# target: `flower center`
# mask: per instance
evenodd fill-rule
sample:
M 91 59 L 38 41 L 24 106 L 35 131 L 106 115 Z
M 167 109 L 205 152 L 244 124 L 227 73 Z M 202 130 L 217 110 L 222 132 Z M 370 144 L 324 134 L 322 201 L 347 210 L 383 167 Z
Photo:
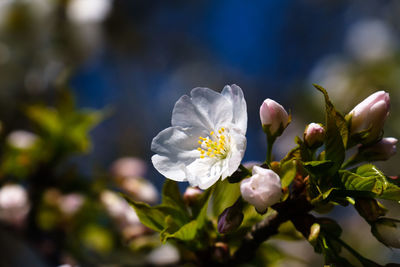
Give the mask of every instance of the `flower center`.
M 217 157 L 222 159 L 226 157 L 228 151 L 227 146 L 227 142 L 229 142 L 228 138 L 226 134 L 226 130 L 223 126 L 218 130 L 218 134 L 213 131 L 210 132 L 210 135 L 205 138 L 200 136 L 198 142 L 200 146 L 196 149 L 201 152 L 200 157 L 201 158 L 205 158 L 205 156 L 207 156 L 211 158 Z

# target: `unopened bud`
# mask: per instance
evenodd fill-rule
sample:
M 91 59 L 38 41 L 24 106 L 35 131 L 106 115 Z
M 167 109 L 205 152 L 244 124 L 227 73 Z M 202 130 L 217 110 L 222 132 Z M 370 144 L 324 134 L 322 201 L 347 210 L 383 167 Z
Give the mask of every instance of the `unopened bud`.
M 356 135 L 361 133 L 367 130 L 367 135 L 361 138 L 360 142 L 364 144 L 372 143 L 380 137 L 382 133 L 383 128 L 385 121 L 389 114 L 390 104 L 390 99 L 389 94 L 383 91 L 378 91 L 368 97 L 351 110 L 346 117 L 351 119 L 351 126 L 350 131 L 351 135 Z
M 322 145 L 324 141 L 325 137 L 325 130 L 320 124 L 314 123 L 310 123 L 306 128 L 304 134 L 304 140 L 307 146 L 311 148 L 316 148 Z
M 241 182 L 240 189 L 243 199 L 253 205 L 259 213 L 265 213 L 269 206 L 273 205 L 279 201 L 282 195 L 282 191 L 280 178 L 274 171 L 256 166 L 253 166 L 253 175 L 249 178 L 245 179 Z
M 220 215 L 218 219 L 218 232 L 224 234 L 231 232 L 237 229 L 241 224 L 244 216 L 241 209 L 241 205 L 238 205 L 236 202 L 234 205 L 225 209 Z
M 183 199 L 184 201 L 187 205 L 191 206 L 195 203 L 201 195 L 202 195 L 203 191 L 196 187 L 187 187 L 186 191 L 184 192 Z
M 308 237 L 308 241 L 312 244 L 315 244 L 319 235 L 320 231 L 320 227 L 321 228 L 319 224 L 318 223 L 314 223 L 311 227 L 310 229 L 310 233 Z
M 284 108 L 279 104 L 273 100 L 269 99 L 265 99 L 260 108 L 260 118 L 262 125 L 264 131 L 272 136 L 280 136 L 289 123 L 290 122 L 290 118 L 288 114 Z
M 365 159 L 369 161 L 383 161 L 387 160 L 394 155 L 395 155 L 396 151 L 396 145 L 398 141 L 397 139 L 392 137 L 387 137 L 389 138 L 384 138 L 378 142 L 370 146 L 362 146 L 359 148 L 359 152 L 363 157 Z
M 372 232 L 377 239 L 384 244 L 391 247 L 396 248 L 400 248 L 400 221 L 398 220 L 390 219 L 386 218 L 382 218 L 377 221 L 374 224 L 372 228 Z

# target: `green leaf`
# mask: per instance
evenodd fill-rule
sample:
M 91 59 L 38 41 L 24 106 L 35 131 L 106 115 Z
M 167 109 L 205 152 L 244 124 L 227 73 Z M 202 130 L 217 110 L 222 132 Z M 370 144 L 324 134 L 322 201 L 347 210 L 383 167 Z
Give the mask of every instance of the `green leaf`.
M 183 241 L 190 241 L 194 239 L 195 239 L 197 232 L 198 227 L 197 226 L 197 222 L 198 221 L 194 220 L 184 225 L 179 229 L 178 230 L 173 232 L 174 233 L 169 233 L 166 231 L 161 233 L 161 241 L 165 243 L 168 239 L 173 238 Z
M 397 186 L 389 182 L 383 173 L 377 169 L 374 165 L 370 164 L 366 164 L 357 168 L 352 172 L 345 170 L 340 170 L 341 183 L 341 187 L 349 191 L 347 192 L 349 196 L 360 196 L 356 191 L 360 191 L 364 192 L 363 196 L 371 196 L 379 198 L 400 201 L 400 187 Z M 355 193 L 350 191 L 355 191 Z
M 162 242 L 164 242 L 170 238 L 178 239 L 184 241 L 191 241 L 195 239 L 198 234 L 204 230 L 205 225 L 207 222 L 207 213 L 209 201 L 210 200 L 211 190 L 205 192 L 205 195 L 207 197 L 196 219 L 186 223 L 177 227 L 174 221 L 167 220 L 167 228 L 160 233 Z M 175 217 L 171 215 L 171 219 L 175 219 Z
M 44 131 L 50 134 L 51 135 L 57 135 L 61 133 L 63 129 L 62 123 L 59 119 L 58 113 L 56 109 L 43 106 L 39 105 L 35 105 L 27 108 L 27 112 L 26 113 L 29 118 L 33 121 Z
M 166 227 L 166 220 L 165 222 L 166 217 L 164 213 L 158 209 L 156 209 L 152 207 L 145 203 L 140 202 L 136 202 L 126 197 L 125 198 L 132 207 L 133 207 L 141 222 L 144 225 L 155 231 L 160 232 Z
M 166 179 L 162 191 L 162 204 L 166 206 L 169 206 L 179 208 L 183 212 L 187 212 L 187 210 L 181 194 L 179 190 L 178 183 L 175 181 L 168 179 Z
M 124 197 L 128 202 L 135 210 L 141 222 L 146 226 L 155 231 L 162 232 L 165 228 L 173 226 L 168 216 L 172 216 L 174 225 L 176 228 L 180 228 L 190 220 L 187 214 L 176 208 L 164 205 L 160 205 L 152 207 L 145 203 L 139 202 L 134 201 L 124 196 Z
M 225 181 L 219 181 L 214 187 L 214 191 L 212 195 L 212 208 L 213 214 L 214 216 L 218 216 L 227 208 L 233 205 L 236 201 L 240 195 L 240 183 L 229 183 L 227 179 L 223 180 Z
M 366 191 L 371 192 L 378 195 L 382 194 L 384 186 L 384 184 L 380 178 L 375 176 L 369 177 L 364 177 L 346 170 L 341 170 L 343 171 L 340 171 L 341 176 L 341 180 L 345 189 L 350 190 L 362 191 Z
M 281 224 L 278 229 L 278 233 L 272 237 L 275 239 L 278 239 L 290 241 L 303 240 L 304 240 L 304 238 L 302 234 L 298 231 L 297 230 L 291 221 L 288 221 Z
M 281 164 L 279 176 L 281 177 L 281 180 L 282 188 L 288 187 L 292 182 L 296 175 L 297 171 L 297 165 L 296 160 L 289 160 Z
M 345 148 L 347 144 L 348 138 L 348 127 L 347 123 L 345 119 L 335 108 L 333 104 L 332 104 L 326 91 L 324 88 L 318 85 L 314 84 L 315 88 L 323 93 L 325 99 L 326 113 L 326 136 L 325 141 L 326 159 L 331 161 L 335 163 L 329 170 L 329 174 L 332 175 L 339 169 L 344 160 L 345 156 Z
M 197 229 L 200 230 L 203 228 L 207 221 L 207 214 L 209 203 L 211 198 L 210 197 L 213 190 L 210 190 L 207 198 L 206 201 L 200 211 L 196 219 L 197 221 Z
M 26 112 L 28 117 L 38 126 L 40 132 L 45 138 L 45 139 L 50 141 L 48 146 L 52 146 L 50 149 L 72 153 L 79 152 L 87 152 L 90 148 L 91 144 L 89 136 L 89 131 L 104 118 L 104 113 L 99 111 L 89 110 L 71 110 L 66 113 L 52 107 L 48 107 L 40 105 L 34 105 L 27 108 Z

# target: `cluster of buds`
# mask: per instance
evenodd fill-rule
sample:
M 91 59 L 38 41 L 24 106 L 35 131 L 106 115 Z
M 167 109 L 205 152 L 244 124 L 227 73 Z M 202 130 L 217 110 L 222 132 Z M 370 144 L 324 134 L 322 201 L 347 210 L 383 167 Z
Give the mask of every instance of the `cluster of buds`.
M 387 160 L 396 153 L 396 145 L 398 140 L 392 137 L 386 138 L 382 138 L 383 129 L 384 123 L 389 114 L 390 102 L 389 94 L 383 91 L 379 91 L 369 96 L 350 111 L 345 117 L 349 124 L 349 132 L 353 143 L 359 143 L 358 152 L 350 162 L 354 164 L 363 161 L 372 161 Z M 265 212 L 268 207 L 279 201 L 281 194 L 281 188 L 279 176 L 271 170 L 265 169 L 255 166 L 253 169 L 253 176 L 242 181 L 241 186 L 241 191 L 243 199 L 254 205 L 257 211 L 261 213 Z M 265 99 L 260 108 L 260 118 L 263 129 L 267 136 L 269 152 L 266 163 L 270 165 L 270 159 L 271 147 L 277 137 L 281 135 L 290 122 L 291 118 L 283 107 L 278 103 L 270 99 Z M 306 128 L 303 135 L 305 145 L 312 151 L 323 145 L 326 137 L 325 129 L 323 125 L 318 123 L 310 123 Z

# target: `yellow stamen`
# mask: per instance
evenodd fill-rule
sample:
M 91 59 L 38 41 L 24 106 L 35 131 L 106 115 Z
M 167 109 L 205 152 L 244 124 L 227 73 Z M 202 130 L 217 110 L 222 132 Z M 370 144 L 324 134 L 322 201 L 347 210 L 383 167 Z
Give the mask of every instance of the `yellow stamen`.
M 199 137 L 199 141 L 198 142 L 200 146 L 196 149 L 201 152 L 200 158 L 204 158 L 206 154 L 209 158 L 218 157 L 225 157 L 227 150 L 226 145 L 228 140 L 225 134 L 225 128 L 221 127 L 217 132 L 211 131 L 209 136 L 207 137 Z

